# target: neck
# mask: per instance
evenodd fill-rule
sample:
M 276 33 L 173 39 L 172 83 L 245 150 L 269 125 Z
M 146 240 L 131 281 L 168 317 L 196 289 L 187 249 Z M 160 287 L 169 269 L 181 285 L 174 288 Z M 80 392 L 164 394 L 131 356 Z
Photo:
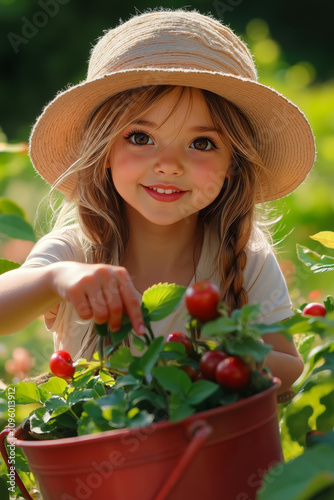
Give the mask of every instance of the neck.
M 162 226 L 151 223 L 138 214 L 129 220 L 129 239 L 124 257 L 120 264 L 127 268 L 137 290 L 142 293 L 148 287 L 160 282 L 172 282 L 184 286 L 188 286 L 194 274 L 201 253 L 203 234 L 203 230 L 196 217 L 170 225 Z

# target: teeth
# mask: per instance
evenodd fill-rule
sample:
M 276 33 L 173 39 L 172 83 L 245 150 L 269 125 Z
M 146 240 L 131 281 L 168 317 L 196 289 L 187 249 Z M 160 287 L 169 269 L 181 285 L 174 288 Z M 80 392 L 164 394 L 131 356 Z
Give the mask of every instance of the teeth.
M 169 194 L 181 192 L 182 191 L 170 189 L 166 189 L 151 187 L 153 188 L 149 188 L 161 194 Z

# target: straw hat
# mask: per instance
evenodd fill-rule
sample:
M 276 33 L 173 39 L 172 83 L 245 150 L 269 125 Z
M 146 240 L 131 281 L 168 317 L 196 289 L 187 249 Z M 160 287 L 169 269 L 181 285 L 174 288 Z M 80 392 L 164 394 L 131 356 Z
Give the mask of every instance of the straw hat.
M 266 167 L 272 171 L 272 185 L 262 187 L 265 200 L 280 198 L 294 190 L 305 178 L 312 167 L 315 156 L 314 138 L 306 118 L 296 106 L 276 91 L 259 83 L 254 62 L 247 48 L 232 31 L 213 18 L 195 12 L 161 10 L 135 16 L 128 21 L 107 32 L 100 39 L 92 51 L 86 80 L 62 92 L 46 107 L 34 126 L 31 137 L 30 150 L 31 159 L 36 170 L 50 185 L 77 160 L 84 126 L 94 110 L 109 97 L 121 91 L 147 85 L 169 85 L 186 86 L 205 89 L 224 97 L 236 105 L 244 114 L 252 125 L 257 141 L 259 151 Z M 59 190 L 65 194 L 73 193 L 77 180 L 73 175 L 60 185 Z

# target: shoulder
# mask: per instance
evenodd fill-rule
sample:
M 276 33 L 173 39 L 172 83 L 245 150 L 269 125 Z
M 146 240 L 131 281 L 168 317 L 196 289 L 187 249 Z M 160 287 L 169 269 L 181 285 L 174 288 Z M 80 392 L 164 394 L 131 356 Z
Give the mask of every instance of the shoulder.
M 48 264 L 59 261 L 67 261 L 90 262 L 90 257 L 89 244 L 80 231 L 79 226 L 76 224 L 52 231 L 40 239 L 33 248 L 26 261 L 23 265 L 25 267 L 34 267 Z

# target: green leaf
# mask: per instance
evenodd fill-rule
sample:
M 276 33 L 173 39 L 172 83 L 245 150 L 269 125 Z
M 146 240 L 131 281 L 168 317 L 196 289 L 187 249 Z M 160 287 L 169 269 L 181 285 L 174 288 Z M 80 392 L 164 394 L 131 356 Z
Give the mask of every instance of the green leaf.
M 45 401 L 44 406 L 49 412 L 50 413 L 50 417 L 52 418 L 58 414 L 65 413 L 63 412 L 69 411 L 70 408 L 66 402 L 66 401 L 61 398 L 57 396 L 55 396 Z M 61 409 L 59 412 L 54 415 L 55 411 Z
M 62 396 L 66 391 L 67 387 L 67 383 L 64 379 L 57 377 L 51 377 L 48 381 L 44 383 L 39 386 L 39 389 L 41 396 L 42 401 L 44 401 L 50 397 L 51 395 L 55 395 Z
M 305 443 L 305 439 L 306 433 L 310 431 L 311 428 L 308 422 L 312 414 L 313 416 L 313 408 L 311 405 L 307 405 L 299 409 L 297 409 L 286 416 L 286 425 L 289 431 L 291 437 L 301 445 L 303 446 Z
M 130 364 L 134 359 L 129 348 L 124 346 L 121 346 L 109 357 L 108 362 L 108 368 L 121 371 L 128 370 Z
M 272 346 L 255 340 L 255 339 L 249 337 L 244 339 L 240 342 L 236 339 L 237 340 L 232 339 L 229 341 L 228 346 L 229 353 L 238 356 L 244 356 L 248 355 L 254 358 L 254 360 L 259 362 L 265 359 L 265 358 L 271 350 Z
M 76 389 L 78 389 L 87 385 L 92 378 L 93 377 L 93 373 L 96 369 L 90 369 L 86 370 L 84 367 L 82 371 L 79 374 L 75 373 L 75 377 L 72 380 L 72 386 Z
M 251 322 L 253 321 L 259 316 L 260 312 L 260 304 L 245 304 L 241 309 L 241 317 L 243 322 Z M 234 310 L 232 313 L 232 318 L 233 316 Z
M 117 346 L 125 340 L 131 331 L 132 329 L 132 325 L 129 318 L 127 316 L 123 315 L 121 327 L 119 331 L 115 332 L 110 331 L 110 334 L 113 346 Z
M 147 412 L 147 411 L 144 410 L 137 413 L 133 416 L 128 415 L 129 417 L 127 421 L 127 427 L 130 428 L 144 427 L 150 425 L 154 420 L 154 415 Z
M 289 462 L 280 464 L 271 469 L 264 479 L 263 486 L 258 495 L 258 500 L 312 500 L 313 496 L 327 489 L 326 488 L 334 486 L 334 474 L 332 465 L 334 462 L 334 452 L 333 448 L 323 445 L 319 445 L 306 450 L 305 453 Z
M 96 394 L 95 389 L 91 388 L 86 388 L 79 391 L 73 391 L 68 395 L 67 399 L 67 403 L 69 406 L 73 406 L 78 403 L 88 401 L 94 398 L 96 398 Z
M 297 344 L 297 347 L 300 355 L 302 356 L 304 363 L 306 362 L 309 355 L 315 339 L 315 335 L 311 334 L 312 335 L 304 335 L 301 339 Z
M 220 337 L 225 336 L 236 331 L 237 327 L 236 322 L 232 318 L 226 317 L 219 317 L 219 318 L 204 324 L 201 330 L 201 334 L 205 337 L 213 337 L 218 336 Z
M 124 412 L 127 408 L 127 404 L 126 397 L 124 390 L 120 388 L 119 388 L 112 390 L 112 393 L 98 399 L 97 402 L 100 407 L 104 409 L 109 408 L 116 408 Z
M 84 406 L 85 410 L 82 414 L 78 423 L 78 436 L 82 435 L 103 432 L 101 431 L 111 430 L 111 427 L 108 421 L 104 418 L 102 409 L 94 399 L 85 403 Z
M 185 397 L 189 391 L 192 383 L 188 375 L 180 369 L 173 366 L 158 366 L 153 369 L 152 372 L 154 376 L 163 387 L 165 390 L 181 395 Z
M 334 298 L 331 296 L 327 296 L 325 300 L 324 299 L 324 304 L 327 312 L 331 312 L 334 311 Z
M 130 364 L 129 369 L 129 374 L 135 378 L 133 379 L 139 380 L 137 379 L 141 380 L 144 376 L 144 373 L 141 362 L 141 358 L 139 357 L 138 357 L 134 359 L 134 361 Z
M 141 352 L 145 350 L 146 346 L 146 344 L 144 340 L 140 337 L 137 335 L 133 334 L 132 337 L 132 342 L 135 349 Z
M 15 390 L 15 398 L 16 404 L 29 404 L 36 403 L 41 404 L 41 399 L 39 389 L 37 385 L 33 382 L 20 382 L 17 384 L 8 386 L 6 392 L 8 395 L 8 389 L 10 388 Z
M 134 391 L 130 393 L 129 398 L 129 403 L 132 405 L 136 406 L 142 401 L 148 401 L 156 408 L 165 408 L 165 402 L 163 398 L 159 395 L 153 392 L 152 390 L 144 388 L 140 388 L 140 389 Z
M 165 338 L 161 336 L 154 339 L 149 346 L 147 350 L 140 359 L 140 364 L 144 374 L 146 377 L 152 370 L 152 369 L 158 360 L 161 352 L 163 349 L 164 339 Z
M 323 432 L 327 432 L 334 428 L 334 382 L 333 384 L 333 391 L 323 396 L 320 400 L 321 405 L 325 406 L 325 411 L 318 416 L 316 420 L 316 428 Z M 331 437 L 333 444 L 334 448 L 334 434 L 333 432 Z
M 323 255 L 321 256 L 317 253 L 301 245 L 297 244 L 297 255 L 300 261 L 302 261 L 306 266 L 310 267 L 311 271 L 316 273 L 318 272 L 329 271 L 334 269 L 334 258 L 329 256 Z
M 205 380 L 200 380 L 193 383 L 191 386 L 186 398 L 187 403 L 191 405 L 198 405 L 207 398 L 217 391 L 218 387 L 215 383 Z
M 0 258 L 0 274 L 2 274 L 13 269 L 16 269 L 20 267 L 20 264 L 16 262 L 9 260 Z
M 186 418 L 191 415 L 195 412 L 194 408 L 185 400 L 183 398 L 180 394 L 173 393 L 170 398 L 170 402 L 169 406 L 170 412 L 170 421 L 177 422 Z
M 100 324 L 94 324 L 94 327 L 97 334 L 102 337 L 108 337 L 109 333 L 109 327 L 107 321 L 106 323 Z
M 152 286 L 143 292 L 142 303 L 149 317 L 149 321 L 158 321 L 166 317 L 174 311 L 178 306 L 187 288 L 178 285 L 166 283 L 161 283 Z
M 118 388 L 130 386 L 136 386 L 141 384 L 141 381 L 130 374 L 126 375 L 117 377 L 114 387 L 115 389 Z
M 100 378 L 104 385 L 112 386 L 115 384 L 115 380 L 108 370 L 100 370 L 99 375 Z
M 0 214 L 0 232 L 10 237 L 18 239 L 36 242 L 36 238 L 32 226 L 21 217 L 17 215 L 13 214 Z
M 326 409 L 323 399 L 333 392 L 333 379 L 331 379 L 327 382 L 323 381 L 323 382 L 313 386 L 310 388 L 301 392 L 294 398 L 293 403 L 288 406 L 285 411 L 284 423 L 292 439 L 302 446 L 305 446 L 305 441 L 306 433 L 311 430 L 317 428 L 317 420 L 319 415 L 323 414 Z
M 127 426 L 128 419 L 125 410 L 122 410 L 115 407 L 116 408 L 109 408 L 103 409 L 102 413 L 104 418 L 108 421 L 110 427 L 116 429 L 118 429 L 123 428 Z
M 3 214 L 14 214 L 24 219 L 25 219 L 25 213 L 23 209 L 13 201 L 11 199 L 5 198 L 0 198 L 0 213 Z
M 324 363 L 319 366 L 316 367 L 313 371 L 313 375 L 320 372 L 320 371 L 329 370 L 334 374 L 334 352 L 332 351 L 330 352 L 325 352 L 323 355 Z

